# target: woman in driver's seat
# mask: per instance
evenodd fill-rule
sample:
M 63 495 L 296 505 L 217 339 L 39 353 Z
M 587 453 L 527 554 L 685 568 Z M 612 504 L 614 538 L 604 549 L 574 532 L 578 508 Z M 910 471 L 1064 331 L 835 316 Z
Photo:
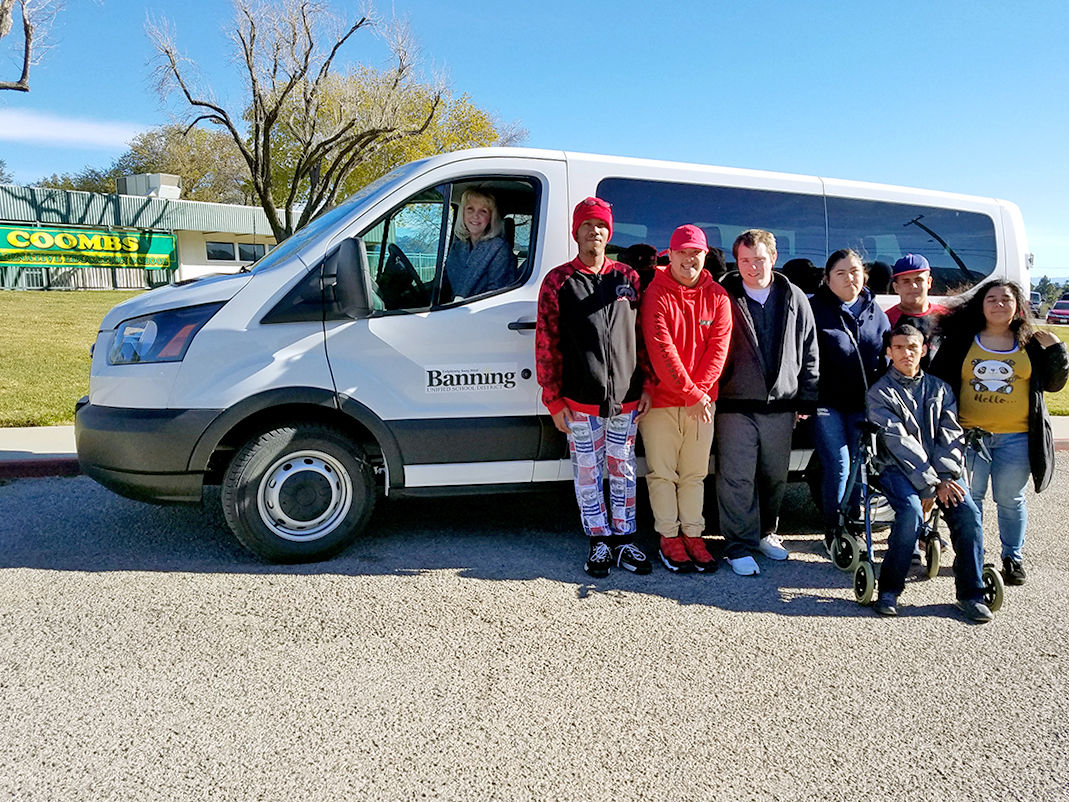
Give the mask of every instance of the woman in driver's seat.
M 504 228 L 494 197 L 483 189 L 469 188 L 463 192 L 454 230 L 456 237 L 448 253 L 445 269 L 447 281 L 455 297 L 470 297 L 507 286 L 514 281 L 516 273 L 516 257 L 502 235 Z

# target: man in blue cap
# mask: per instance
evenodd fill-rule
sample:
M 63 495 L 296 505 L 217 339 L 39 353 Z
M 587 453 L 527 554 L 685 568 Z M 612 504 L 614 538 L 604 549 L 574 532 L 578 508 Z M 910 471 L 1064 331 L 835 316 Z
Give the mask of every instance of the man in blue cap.
M 939 343 L 932 340 L 939 316 L 948 311 L 945 306 L 931 302 L 928 295 L 933 283 L 929 261 L 922 255 L 909 253 L 894 263 L 892 271 L 892 287 L 899 296 L 900 303 L 886 311 L 892 329 L 900 323 L 910 324 L 922 332 L 928 347 L 926 355 L 921 366 L 925 370 Z

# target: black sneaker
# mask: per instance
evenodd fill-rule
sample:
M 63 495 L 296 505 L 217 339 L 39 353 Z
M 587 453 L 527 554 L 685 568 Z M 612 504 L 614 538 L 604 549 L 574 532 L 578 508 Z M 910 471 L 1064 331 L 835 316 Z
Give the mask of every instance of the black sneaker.
M 975 623 L 986 623 L 993 620 L 993 614 L 989 608 L 980 600 L 972 600 L 958 599 L 955 604 L 964 614 L 969 620 Z
M 585 571 L 593 578 L 603 578 L 608 576 L 610 567 L 613 563 L 612 549 L 602 540 L 591 539 L 589 555 L 585 565 Z
M 890 593 L 880 593 L 874 605 L 875 612 L 883 616 L 897 616 L 897 596 Z
M 1003 576 L 1005 584 L 1018 586 L 1024 584 L 1026 580 L 1026 573 L 1021 561 L 1008 557 L 1003 559 Z
M 625 543 L 616 547 L 615 552 L 615 565 L 639 575 L 649 574 L 652 568 L 650 560 L 639 548 L 632 543 Z

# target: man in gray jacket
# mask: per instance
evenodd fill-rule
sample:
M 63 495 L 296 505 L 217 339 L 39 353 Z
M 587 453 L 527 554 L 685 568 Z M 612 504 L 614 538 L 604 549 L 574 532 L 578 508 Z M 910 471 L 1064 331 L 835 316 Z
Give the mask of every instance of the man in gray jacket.
M 896 514 L 879 577 L 879 594 L 874 611 L 887 616 L 897 615 L 897 599 L 903 589 L 920 527 L 932 505 L 937 502 L 949 529 L 955 555 L 954 564 L 957 605 L 972 622 L 984 623 L 994 617 L 983 601 L 983 536 L 980 512 L 968 490 L 965 475 L 963 431 L 957 419 L 955 397 L 949 384 L 920 370 L 921 361 L 927 350 L 922 332 L 913 325 L 901 323 L 891 330 L 887 354 L 893 365 L 868 391 L 868 419 L 879 427 L 878 448 L 875 461 L 880 486 Z
M 715 420 L 716 442 L 716 482 L 721 531 L 726 541 L 724 557 L 737 575 L 757 575 L 760 571 L 752 555 L 759 552 L 774 560 L 787 560 L 788 554 L 776 532 L 780 508 L 786 486 L 793 430 L 797 415 L 811 411 L 817 397 L 818 349 L 813 315 L 806 296 L 781 274 L 772 272 L 777 258 L 775 237 L 769 232 L 755 229 L 740 234 L 732 248 L 739 272 L 726 275 L 721 283 L 732 299 L 733 328 L 728 360 L 720 380 Z

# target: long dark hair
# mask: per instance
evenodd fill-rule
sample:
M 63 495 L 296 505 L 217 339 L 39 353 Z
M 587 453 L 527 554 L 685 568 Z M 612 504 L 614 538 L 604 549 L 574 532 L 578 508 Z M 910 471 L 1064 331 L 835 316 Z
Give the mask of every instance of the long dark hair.
M 1008 279 L 997 278 L 985 282 L 951 303 L 949 311 L 942 316 L 939 323 L 939 330 L 944 338 L 967 337 L 971 338 L 983 330 L 987 324 L 983 309 L 984 299 L 989 291 L 995 288 L 1004 287 L 1009 290 L 1015 301 L 1016 309 L 1010 328 L 1014 334 L 1019 346 L 1024 347 L 1036 333 L 1031 320 L 1029 301 L 1020 285 Z

